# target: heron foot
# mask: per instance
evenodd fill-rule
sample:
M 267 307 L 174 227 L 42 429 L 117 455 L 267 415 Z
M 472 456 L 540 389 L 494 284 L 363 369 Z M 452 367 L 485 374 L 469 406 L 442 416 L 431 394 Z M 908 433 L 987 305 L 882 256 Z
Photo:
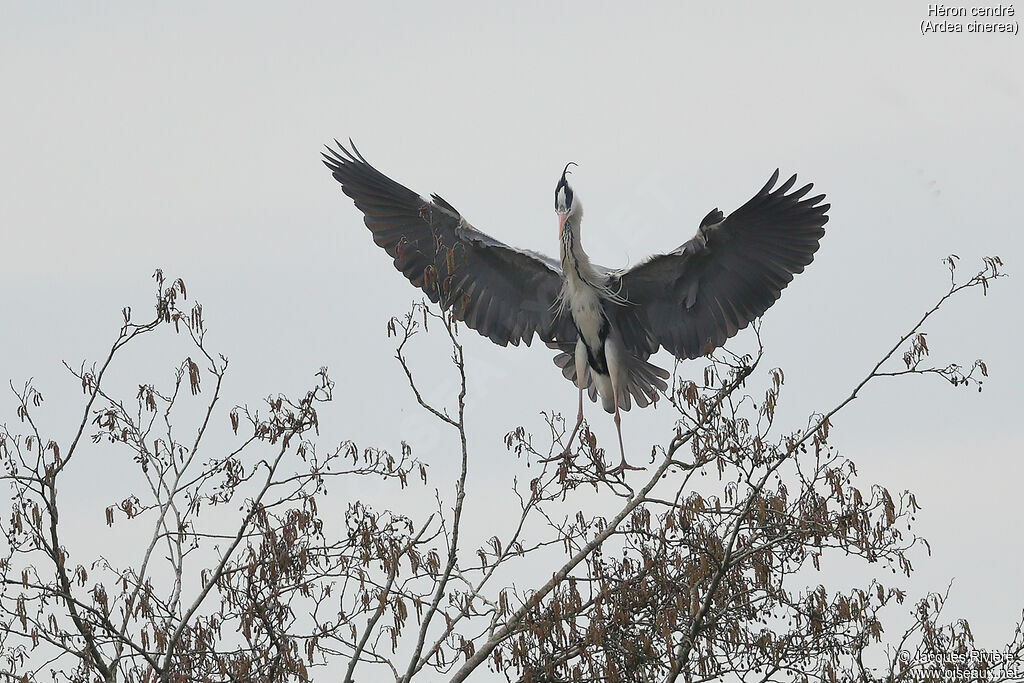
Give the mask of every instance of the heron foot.
M 567 448 L 560 453 L 556 455 L 545 458 L 540 458 L 537 462 L 545 463 L 559 461 L 565 459 L 571 459 L 572 454 L 569 448 Z
M 612 476 L 620 476 L 627 470 L 643 470 L 646 468 L 631 465 L 623 458 L 617 466 L 606 472 L 607 475 Z

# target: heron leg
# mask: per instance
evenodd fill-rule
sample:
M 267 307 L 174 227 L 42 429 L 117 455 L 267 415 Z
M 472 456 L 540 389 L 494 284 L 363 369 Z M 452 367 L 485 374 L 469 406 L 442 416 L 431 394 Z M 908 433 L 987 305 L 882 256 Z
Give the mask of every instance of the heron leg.
M 617 431 L 618 439 L 620 447 L 620 463 L 614 468 L 608 471 L 608 475 L 617 475 L 621 474 L 626 470 L 641 470 L 645 468 L 633 466 L 627 463 L 624 453 L 624 449 L 621 431 L 621 421 L 617 393 L 615 391 L 614 398 L 614 407 L 615 405 L 614 421 Z
M 578 414 L 576 423 L 565 446 L 565 449 L 563 455 L 569 454 L 573 440 L 575 437 L 583 421 L 583 390 L 582 386 L 579 390 Z
M 570 455 L 571 449 L 571 445 L 583 421 L 583 389 L 579 388 L 579 399 L 577 421 L 565 445 L 564 449 L 559 455 L 548 458 L 541 459 L 540 462 L 548 462 L 555 461 Z

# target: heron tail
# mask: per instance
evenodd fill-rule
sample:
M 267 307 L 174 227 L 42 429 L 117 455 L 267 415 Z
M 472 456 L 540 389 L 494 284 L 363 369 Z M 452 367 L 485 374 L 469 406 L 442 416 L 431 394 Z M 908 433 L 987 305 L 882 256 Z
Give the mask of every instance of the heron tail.
M 629 410 L 633 402 L 643 408 L 656 401 L 660 393 L 666 391 L 668 387 L 666 380 L 670 377 L 670 372 L 635 356 L 628 355 L 627 367 L 628 379 L 623 395 L 619 397 L 620 410 Z M 560 368 L 564 377 L 576 385 L 575 343 L 551 342 L 546 346 L 559 351 L 552 360 Z M 590 400 L 596 402 L 598 397 L 597 387 L 592 376 L 586 388 Z

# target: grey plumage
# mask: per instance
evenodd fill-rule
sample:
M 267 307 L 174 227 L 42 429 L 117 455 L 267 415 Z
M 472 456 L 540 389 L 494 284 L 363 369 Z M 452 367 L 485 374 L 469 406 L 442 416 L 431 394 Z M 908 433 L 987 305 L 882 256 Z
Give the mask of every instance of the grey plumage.
M 725 218 L 717 208 L 703 220 L 696 236 L 670 253 L 654 256 L 626 272 L 611 276 L 611 286 L 633 305 L 613 308 L 614 322 L 622 331 L 628 350 L 638 354 L 652 354 L 661 346 L 678 358 L 693 359 L 716 348 L 766 311 L 776 301 L 787 284 L 811 262 L 824 232 L 829 204 L 822 204 L 824 194 L 805 199 L 812 183 L 786 195 L 797 179 L 794 175 L 774 190 L 779 174 L 777 169 L 756 196 Z
M 652 364 L 643 359 L 633 356 L 628 359 L 628 380 L 627 391 L 621 399 L 620 408 L 625 411 L 629 411 L 633 401 L 641 408 L 645 408 L 656 400 L 659 393 L 668 389 L 666 379 L 671 375 L 668 371 Z M 574 355 L 576 343 L 548 343 L 549 348 L 560 350 L 553 361 L 562 371 L 563 376 L 574 384 L 578 383 Z M 591 401 L 597 401 L 598 395 L 596 384 L 590 382 L 584 387 Z
M 434 302 L 447 310 L 454 305 L 459 319 L 498 345 L 530 343 L 535 333 L 545 342 L 576 337 L 571 322 L 557 315 L 553 305 L 562 286 L 559 262 L 539 254 L 511 247 L 473 228 L 451 205 L 436 194 L 429 201 L 389 178 L 367 163 L 353 144 L 351 152 L 338 143 L 338 151 L 328 149 L 323 160 L 362 213 L 375 242 L 392 257 L 395 267 Z
M 653 256 L 629 270 L 614 270 L 591 264 L 578 241 L 583 207 L 567 181 L 568 164 L 556 188 L 556 212 L 559 217 L 561 260 L 509 246 L 472 227 L 453 206 L 437 195 L 425 199 L 376 170 L 351 144 L 351 151 L 340 144 L 324 153 L 324 162 L 363 214 L 375 242 L 392 257 L 395 267 L 434 302 L 498 345 L 530 343 L 535 335 L 557 352 L 554 363 L 580 388 L 579 428 L 583 391 L 617 416 L 634 402 L 644 408 L 667 389 L 668 372 L 646 361 L 662 346 L 678 358 L 691 359 L 710 352 L 762 314 L 776 301 L 787 284 L 812 261 L 828 219 L 824 194 L 805 199 L 813 185 L 808 184 L 794 191 L 795 175 L 776 188 L 778 169 L 753 198 L 727 217 L 716 207 L 700 222 L 695 236 L 670 253 Z M 624 455 L 618 470 L 628 467 Z

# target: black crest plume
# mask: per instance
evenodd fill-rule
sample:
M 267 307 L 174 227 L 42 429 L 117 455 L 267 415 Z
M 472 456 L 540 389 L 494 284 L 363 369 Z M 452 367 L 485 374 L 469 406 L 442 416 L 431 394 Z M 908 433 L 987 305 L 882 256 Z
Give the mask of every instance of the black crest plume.
M 568 162 L 565 167 L 555 190 L 556 208 L 557 210 L 558 196 L 559 191 L 564 188 L 566 201 L 566 208 L 572 207 L 573 194 L 572 190 L 568 184 L 566 177 L 569 172 L 570 166 L 579 166 L 574 162 Z

